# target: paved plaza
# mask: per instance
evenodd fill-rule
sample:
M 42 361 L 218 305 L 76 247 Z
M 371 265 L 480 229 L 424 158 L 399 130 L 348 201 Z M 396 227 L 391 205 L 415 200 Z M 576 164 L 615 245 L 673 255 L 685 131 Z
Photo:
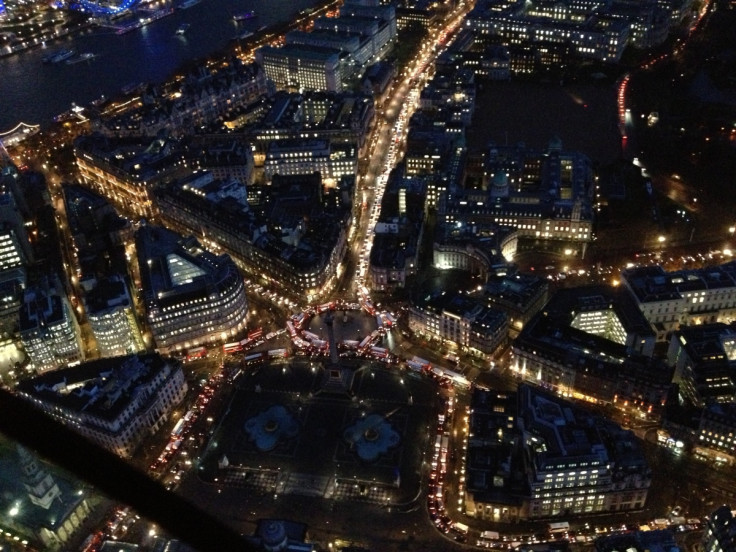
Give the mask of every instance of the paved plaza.
M 431 423 L 436 417 L 439 401 L 435 385 L 428 379 L 414 377 L 395 366 L 388 368 L 378 363 L 354 361 L 341 370 L 297 356 L 287 362 L 265 364 L 241 375 L 228 408 L 210 440 L 200 473 L 205 481 L 233 487 L 257 489 L 264 494 L 297 494 L 331 499 L 364 501 L 383 504 L 408 503 L 420 493 L 420 471 L 424 453 L 428 448 Z

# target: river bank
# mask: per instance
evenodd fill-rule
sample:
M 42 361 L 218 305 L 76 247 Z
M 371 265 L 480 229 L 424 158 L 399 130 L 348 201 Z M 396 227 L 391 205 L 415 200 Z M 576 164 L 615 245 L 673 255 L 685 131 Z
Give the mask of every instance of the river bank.
M 312 0 L 252 0 L 248 6 L 258 15 L 248 22 L 235 22 L 232 15 L 243 10 L 243 0 L 206 0 L 186 9 L 175 10 L 171 15 L 128 33 L 118 35 L 109 30 L 90 27 L 45 45 L 0 59 L 0 99 L 0 130 L 12 129 L 20 122 L 41 125 L 43 130 L 51 125 L 54 117 L 69 110 L 72 103 L 84 106 L 101 97 L 118 98 L 122 88 L 131 83 L 164 83 L 188 67 L 229 56 L 258 46 L 263 41 L 270 41 L 287 30 L 299 20 L 316 15 L 325 6 L 335 2 L 316 2 Z M 51 51 L 64 48 L 96 54 L 95 63 L 43 65 L 43 58 Z M 191 25 L 185 36 L 176 35 L 177 28 L 184 23 Z M 247 31 L 254 35 L 235 41 L 235 37 Z M 308 15 L 304 10 L 315 10 Z

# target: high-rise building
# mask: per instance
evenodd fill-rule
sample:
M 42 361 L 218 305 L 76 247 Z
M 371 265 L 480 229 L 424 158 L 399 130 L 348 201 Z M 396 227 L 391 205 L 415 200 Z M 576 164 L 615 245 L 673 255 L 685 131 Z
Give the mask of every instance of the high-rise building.
M 121 276 L 114 276 L 109 278 L 98 281 L 96 286 L 85 295 L 85 300 L 87 316 L 100 353 L 102 357 L 116 356 L 141 352 L 146 348 L 142 337 L 140 325 L 137 319 L 133 302 L 126 282 Z
M 45 281 L 26 290 L 19 318 L 19 327 L 21 340 L 31 363 L 30 368 L 42 372 L 55 369 L 84 359 L 80 328 L 68 298 L 60 289 L 59 285 Z
M 22 300 L 22 292 L 26 285 L 26 265 L 25 258 L 19 237 L 13 228 L 6 223 L 0 223 L 0 327 L 4 333 L 11 333 L 16 325 L 18 314 Z
M 156 345 L 162 351 L 185 348 L 210 342 L 223 341 L 246 328 L 247 304 L 244 281 L 229 255 L 216 255 L 204 249 L 194 237 L 186 238 L 162 227 L 143 225 L 136 234 L 136 248 L 148 323 Z
M 24 222 L 16 201 L 17 185 L 14 174 L 0 176 L 0 332 L 7 334 L 12 334 L 17 325 L 17 318 L 22 300 L 22 292 L 26 285 L 26 267 L 33 257 Z
M 713 512 L 707 519 L 707 527 L 703 537 L 703 547 L 705 552 L 732 552 L 736 551 L 736 522 L 733 512 L 729 506 L 723 505 Z

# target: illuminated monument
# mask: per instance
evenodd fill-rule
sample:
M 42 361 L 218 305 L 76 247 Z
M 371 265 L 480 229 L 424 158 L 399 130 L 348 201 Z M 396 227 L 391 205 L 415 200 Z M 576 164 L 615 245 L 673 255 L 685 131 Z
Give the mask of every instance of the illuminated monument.
M 332 312 L 327 312 L 324 319 L 327 329 L 330 354 L 330 358 L 325 364 L 325 368 L 321 386 L 317 393 L 335 393 L 353 395 L 352 388 L 354 374 L 354 370 L 341 364 L 338 354 L 333 325 L 334 321 L 334 316 Z

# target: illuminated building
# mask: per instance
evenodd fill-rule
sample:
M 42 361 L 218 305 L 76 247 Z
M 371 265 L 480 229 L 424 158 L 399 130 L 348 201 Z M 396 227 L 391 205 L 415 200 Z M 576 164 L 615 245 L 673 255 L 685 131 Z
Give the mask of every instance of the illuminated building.
M 337 50 L 349 54 L 351 62 L 359 67 L 361 67 L 367 63 L 375 53 L 373 49 L 373 42 L 357 33 L 346 32 L 331 30 L 317 30 L 310 32 L 295 30 L 286 34 L 285 38 L 286 44 L 323 47 Z
M 340 14 L 338 18 L 319 17 L 314 21 L 314 30 L 329 30 L 354 33 L 360 34 L 363 39 L 367 39 L 372 45 L 372 58 L 380 57 L 381 53 L 394 41 L 397 35 L 397 24 L 395 7 L 391 4 L 381 4 L 376 1 L 363 1 L 347 0 L 340 8 Z
M 344 176 L 355 176 L 357 167 L 357 149 L 351 145 L 341 146 L 337 144 L 332 145 L 328 140 L 305 139 L 301 140 L 283 140 L 275 141 L 269 144 L 265 159 L 264 170 L 265 177 L 269 182 L 275 174 L 287 175 L 310 174 L 316 172 L 320 173 L 324 181 L 335 181 Z
M 483 160 L 482 173 L 477 175 L 481 180 L 480 189 L 452 189 L 438 212 L 449 225 L 470 223 L 495 225 L 516 228 L 518 236 L 544 240 L 557 240 L 570 242 L 584 249 L 593 238 L 593 214 L 591 202 L 596 187 L 590 160 L 582 153 L 563 151 L 560 140 L 554 138 L 545 150 L 534 150 L 523 145 L 509 146 L 491 145 Z
M 98 281 L 92 289 L 85 294 L 85 302 L 87 317 L 101 356 L 106 357 L 142 352 L 145 347 L 129 290 L 125 280 L 119 276 L 109 278 Z
M 267 99 L 256 120 L 249 126 L 241 130 L 243 139 L 253 145 L 256 162 L 265 158 L 265 153 L 272 142 L 280 140 L 309 139 L 328 139 L 331 143 L 344 144 L 355 144 L 359 148 L 363 145 L 375 113 L 373 100 L 370 96 L 348 93 L 306 92 L 302 94 L 282 92 Z
M 625 290 L 606 286 L 587 286 L 559 290 L 541 310 L 527 322 L 513 343 L 514 360 L 511 368 L 520 378 L 565 396 L 571 396 L 598 402 L 611 403 L 645 412 L 658 410 L 664 405 L 671 382 L 673 370 L 660 361 L 652 358 L 656 340 L 654 331 Z
M 22 197 L 19 188 L 18 176 L 11 164 L 12 170 L 8 174 L 0 175 L 0 330 L 6 334 L 12 334 L 17 328 L 17 317 L 22 301 L 23 290 L 26 285 L 27 267 L 34 259 L 29 240 L 25 222 L 16 198 Z
M 256 53 L 258 62 L 263 68 L 267 77 L 274 82 L 275 86 L 280 89 L 289 89 L 338 92 L 343 90 L 346 80 L 352 76 L 348 71 L 347 65 L 343 62 L 340 50 L 330 48 L 292 44 L 288 44 L 282 47 L 264 46 L 258 49 Z
M 30 367 L 40 372 L 52 370 L 84 359 L 80 328 L 68 299 L 64 293 L 46 281 L 40 284 L 26 289 L 24 299 L 19 318 L 19 331 L 23 346 L 31 362 Z
M 350 220 L 353 179 L 343 178 L 333 187 L 325 190 L 319 172 L 306 175 L 274 175 L 271 186 L 264 186 L 257 205 L 249 205 L 244 187 L 236 191 L 229 185 L 202 174 L 158 188 L 156 201 L 167 225 L 183 233 L 189 233 L 215 243 L 233 259 L 241 269 L 252 277 L 266 279 L 284 293 L 302 298 L 329 292 L 336 283 L 337 269 L 347 251 L 347 230 Z
M 194 138 L 193 143 L 187 146 L 185 155 L 190 168 L 195 171 L 207 171 L 217 180 L 237 181 L 247 186 L 253 183 L 255 163 L 251 146 L 236 140 L 232 140 L 213 143 L 208 141 L 200 143 Z
M 18 235 L 13 227 L 6 223 L 0 223 L 0 324 L 4 333 L 12 333 L 17 323 L 17 317 L 22 301 L 22 292 L 26 285 L 26 256 L 20 240 L 25 238 Z
M 699 269 L 666 272 L 661 266 L 643 266 L 623 270 L 621 274 L 622 283 L 630 290 L 642 312 L 656 329 L 659 339 L 664 341 L 669 333 L 681 326 L 720 322 L 728 323 L 736 319 L 736 261 L 721 265 Z
M 444 293 L 421 303 L 416 303 L 411 306 L 408 313 L 408 325 L 414 332 L 427 337 L 436 339 L 443 343 L 448 342 L 463 352 L 489 361 L 492 355 L 508 338 L 508 318 L 503 311 L 487 307 L 481 302 L 460 294 L 450 293 L 446 295 Z
M 548 299 L 548 281 L 544 278 L 529 274 L 515 273 L 509 270 L 509 273 L 491 274 L 479 290 L 471 293 L 470 297 L 476 297 L 488 307 L 497 309 L 506 313 L 509 319 L 509 337 L 516 337 L 525 324 L 544 306 Z
M 373 229 L 374 234 L 369 263 L 367 283 L 372 289 L 387 290 L 404 287 L 407 277 L 417 273 L 418 269 L 418 253 L 424 229 L 424 206 L 426 198 L 426 183 L 423 178 L 404 177 L 402 164 L 392 171 L 381 202 L 381 213 Z
M 651 482 L 651 471 L 633 434 L 569 402 L 523 383 L 515 394 L 503 395 L 477 389 L 471 402 L 466 511 L 475 517 L 496 521 L 514 521 L 576 514 L 633 511 L 644 507 Z
M 651 480 L 651 472 L 633 434 L 622 430 L 610 422 L 597 421 L 597 416 L 572 407 L 572 404 L 523 384 L 519 389 L 519 427 L 524 443 L 528 482 L 530 486 L 529 518 L 534 518 L 577 513 L 614 512 L 640 509 L 644 507 Z
M 202 65 L 198 66 L 195 72 L 176 82 L 179 88 L 173 90 L 167 87 L 165 92 L 157 87 L 151 87 L 145 91 L 140 107 L 132 107 L 96 118 L 92 120 L 93 129 L 108 136 L 153 136 L 162 131 L 177 137 L 191 135 L 194 130 L 214 124 L 233 110 L 249 104 L 268 92 L 267 80 L 262 68 L 255 63 L 245 64 L 235 58 L 230 58 L 226 67 L 221 66 L 213 72 Z
M 474 110 L 476 90 L 474 73 L 466 68 L 450 71 L 437 71 L 433 77 L 420 92 L 419 103 L 420 108 L 424 110 L 430 110 L 442 108 L 448 109 L 451 113 L 450 122 L 460 122 L 470 126 Z
M 506 260 L 514 256 L 516 239 L 513 231 L 503 229 L 466 225 L 460 226 L 437 225 L 433 245 L 433 267 L 442 270 L 451 270 L 456 269 L 465 271 L 485 282 L 494 271 L 505 271 L 508 265 Z M 509 245 L 514 245 L 513 250 L 509 250 Z
M 94 442 L 122 457 L 129 458 L 135 452 L 143 438 L 158 431 L 167 420 L 173 408 L 183 400 L 188 386 L 178 361 L 155 354 L 114 357 L 92 361 L 24 380 L 18 385 L 18 391 L 21 396 L 62 424 L 69 426 Z
M 0 454 L 0 487 L 4 490 L 0 497 L 0 509 L 3 513 L 0 522 L 5 540 L 18 543 L 25 548 L 52 551 L 69 549 L 81 530 L 91 511 L 88 492 L 77 482 L 72 480 L 68 474 L 60 473 L 54 466 L 46 464 L 27 449 L 19 445 L 12 447 L 4 443 L 3 450 Z
M 152 188 L 164 179 L 185 168 L 182 154 L 175 146 L 174 141 L 166 138 L 109 138 L 96 134 L 80 136 L 74 143 L 74 152 L 80 176 L 86 186 L 111 201 L 121 212 L 138 217 L 151 218 L 155 215 L 150 195 Z
M 519 445 L 519 434 L 517 426 L 518 405 L 517 392 L 506 393 L 487 390 L 476 387 L 472 393 L 469 412 L 467 450 L 465 462 L 466 476 L 465 513 L 470 516 L 485 520 L 502 521 L 511 521 L 525 518 L 525 505 L 529 490 L 523 477 L 514 477 L 517 465 L 521 463 L 522 449 Z
M 705 552 L 732 552 L 736 551 L 736 522 L 733 511 L 727 505 L 723 505 L 709 515 L 706 520 L 706 529 L 703 536 L 703 548 Z
M 217 341 L 224 341 L 246 328 L 247 303 L 243 279 L 229 255 L 216 255 L 203 248 L 194 237 L 185 238 L 165 228 L 143 224 L 136 233 L 136 248 L 147 321 L 157 348 L 162 351 L 185 348 Z
M 709 449 L 716 454 L 705 454 L 715 458 L 717 462 L 722 461 L 728 461 L 732 466 L 736 458 L 736 402 L 724 403 L 713 403 L 703 408 L 696 434 L 696 455 L 703 449 Z
M 531 2 L 516 1 L 508 3 L 503 0 L 489 0 L 477 3 L 467 17 L 466 24 L 474 33 L 477 38 L 499 38 L 504 45 L 530 45 L 535 46 L 547 42 L 568 43 L 573 44 L 577 57 L 611 63 L 618 63 L 629 40 L 630 27 L 627 21 L 614 19 L 599 15 L 591 15 L 589 11 L 579 18 L 565 17 L 564 12 L 566 8 L 565 3 L 549 4 L 550 13 L 539 11 L 544 9 Z
M 413 7 L 399 7 L 396 9 L 397 25 L 398 29 L 403 29 L 415 23 L 420 25 L 424 28 L 430 29 L 439 19 L 438 11 L 429 9 Z
M 119 215 L 110 201 L 89 189 L 77 184 L 64 184 L 62 188 L 69 234 L 72 242 L 69 259 L 70 272 L 78 278 L 80 288 L 84 291 L 89 291 L 100 280 L 111 274 L 125 274 L 128 270 L 128 262 L 125 244 L 131 244 L 133 236 L 133 224 L 127 219 Z
M 340 8 L 340 16 L 336 18 L 320 17 L 314 20 L 314 33 L 294 31 L 287 34 L 285 45 L 281 47 L 263 46 L 256 51 L 256 58 L 268 77 L 280 89 L 296 88 L 300 91 L 320 91 L 339 92 L 348 87 L 350 81 L 364 65 L 377 58 L 396 37 L 396 17 L 394 6 L 373 5 L 367 2 L 347 2 Z
M 736 403 L 736 324 L 713 323 L 694 326 L 685 326 L 674 332 L 670 340 L 667 356 L 668 363 L 675 368 L 674 382 L 679 384 L 679 389 L 683 399 L 690 404 L 701 407 L 714 403 Z

